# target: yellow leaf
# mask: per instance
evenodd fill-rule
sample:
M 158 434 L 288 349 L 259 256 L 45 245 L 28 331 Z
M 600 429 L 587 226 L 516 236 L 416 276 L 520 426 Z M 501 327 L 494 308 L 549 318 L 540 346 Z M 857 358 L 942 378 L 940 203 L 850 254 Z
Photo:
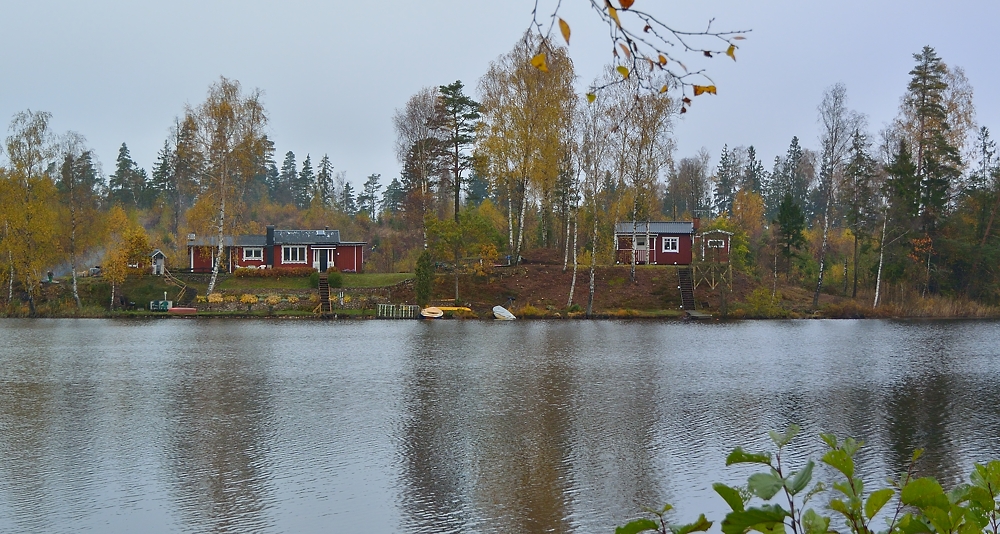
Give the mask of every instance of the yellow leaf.
M 623 77 L 627 79 L 628 78 L 630 73 L 628 68 L 624 66 L 617 66 L 616 69 Z
M 592 103 L 594 102 L 596 98 L 596 94 L 592 93 L 587 93 L 586 96 L 588 103 Z
M 530 61 L 531 65 L 543 72 L 548 72 L 545 53 L 539 53 L 533 57 Z
M 623 50 L 627 59 L 631 59 L 631 52 L 627 46 L 623 43 L 619 43 L 620 48 Z
M 633 5 L 634 1 L 635 0 L 620 0 L 620 4 L 621 4 L 623 10 L 627 10 L 628 9 Z
M 659 92 L 662 93 L 664 93 L 668 91 L 668 87 L 667 85 L 663 85 Z
M 660 54 L 658 59 L 660 65 L 666 65 L 667 63 L 667 59 L 664 55 Z
M 570 39 L 570 28 L 568 24 L 564 20 L 560 18 L 559 23 L 560 30 L 568 46 L 569 45 Z
M 694 85 L 693 88 L 695 97 L 705 93 L 716 95 L 716 86 L 712 85 L 706 86 Z
M 730 56 L 734 61 L 736 60 L 735 55 L 735 51 L 736 47 L 734 45 L 730 45 L 726 51 L 726 55 Z
M 608 6 L 609 14 L 611 18 L 615 21 L 618 27 L 621 28 L 621 23 L 618 17 L 617 10 L 611 6 L 609 4 Z

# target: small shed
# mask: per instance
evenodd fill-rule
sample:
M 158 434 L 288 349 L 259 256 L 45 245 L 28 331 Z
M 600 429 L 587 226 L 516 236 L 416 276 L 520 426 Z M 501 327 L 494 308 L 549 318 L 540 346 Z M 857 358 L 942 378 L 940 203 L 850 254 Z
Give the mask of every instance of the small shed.
M 157 249 L 150 254 L 150 259 L 151 271 L 153 275 L 162 276 L 165 271 L 165 254 L 159 249 Z

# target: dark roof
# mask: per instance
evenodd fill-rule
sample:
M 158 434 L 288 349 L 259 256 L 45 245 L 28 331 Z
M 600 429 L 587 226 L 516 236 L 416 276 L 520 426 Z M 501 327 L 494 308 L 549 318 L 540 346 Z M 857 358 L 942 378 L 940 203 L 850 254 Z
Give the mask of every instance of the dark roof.
M 326 244 L 333 245 L 340 244 L 340 237 L 339 230 L 275 230 L 274 235 L 275 245 L 290 244 L 298 245 L 309 244 Z
M 274 230 L 274 245 L 362 245 L 366 242 L 341 242 L 339 230 Z M 224 246 L 253 247 L 264 247 L 266 243 L 266 235 L 241 235 L 234 238 L 230 236 L 224 236 Z M 201 237 L 187 243 L 196 246 L 217 246 L 217 236 Z
M 693 222 L 687 221 L 652 222 L 648 222 L 648 232 L 652 234 L 694 234 L 694 228 Z M 635 223 L 629 221 L 618 223 L 615 228 L 616 234 L 631 234 L 634 229 L 637 234 L 645 234 L 647 231 L 647 221 L 639 221 Z

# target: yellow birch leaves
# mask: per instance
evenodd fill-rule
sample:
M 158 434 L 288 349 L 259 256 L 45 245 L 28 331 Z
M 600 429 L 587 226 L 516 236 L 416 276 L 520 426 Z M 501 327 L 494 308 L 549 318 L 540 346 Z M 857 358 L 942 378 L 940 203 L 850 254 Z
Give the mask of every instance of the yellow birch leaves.
M 561 33 L 568 46 L 570 43 L 570 34 L 571 34 L 569 26 L 567 22 L 560 17 L 558 21 Z
M 539 70 L 543 72 L 548 72 L 548 69 L 546 61 L 546 56 L 544 52 L 536 55 L 531 59 L 530 64 Z

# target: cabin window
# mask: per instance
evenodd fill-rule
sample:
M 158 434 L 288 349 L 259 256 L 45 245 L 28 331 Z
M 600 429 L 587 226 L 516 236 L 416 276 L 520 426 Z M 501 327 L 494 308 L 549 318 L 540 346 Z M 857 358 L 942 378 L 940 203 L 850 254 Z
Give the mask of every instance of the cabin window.
M 679 250 L 679 237 L 662 237 L 662 252 L 667 253 L 677 253 Z
M 635 239 L 636 245 L 635 249 L 644 249 L 647 247 L 646 238 L 645 236 L 636 236 Z
M 263 249 L 258 247 L 253 247 L 249 248 L 243 248 L 243 260 L 262 260 L 263 256 Z
M 706 246 L 709 248 L 725 248 L 725 241 L 720 239 L 711 239 L 707 241 Z
M 306 246 L 282 246 L 283 255 L 282 258 L 283 263 L 306 263 Z

